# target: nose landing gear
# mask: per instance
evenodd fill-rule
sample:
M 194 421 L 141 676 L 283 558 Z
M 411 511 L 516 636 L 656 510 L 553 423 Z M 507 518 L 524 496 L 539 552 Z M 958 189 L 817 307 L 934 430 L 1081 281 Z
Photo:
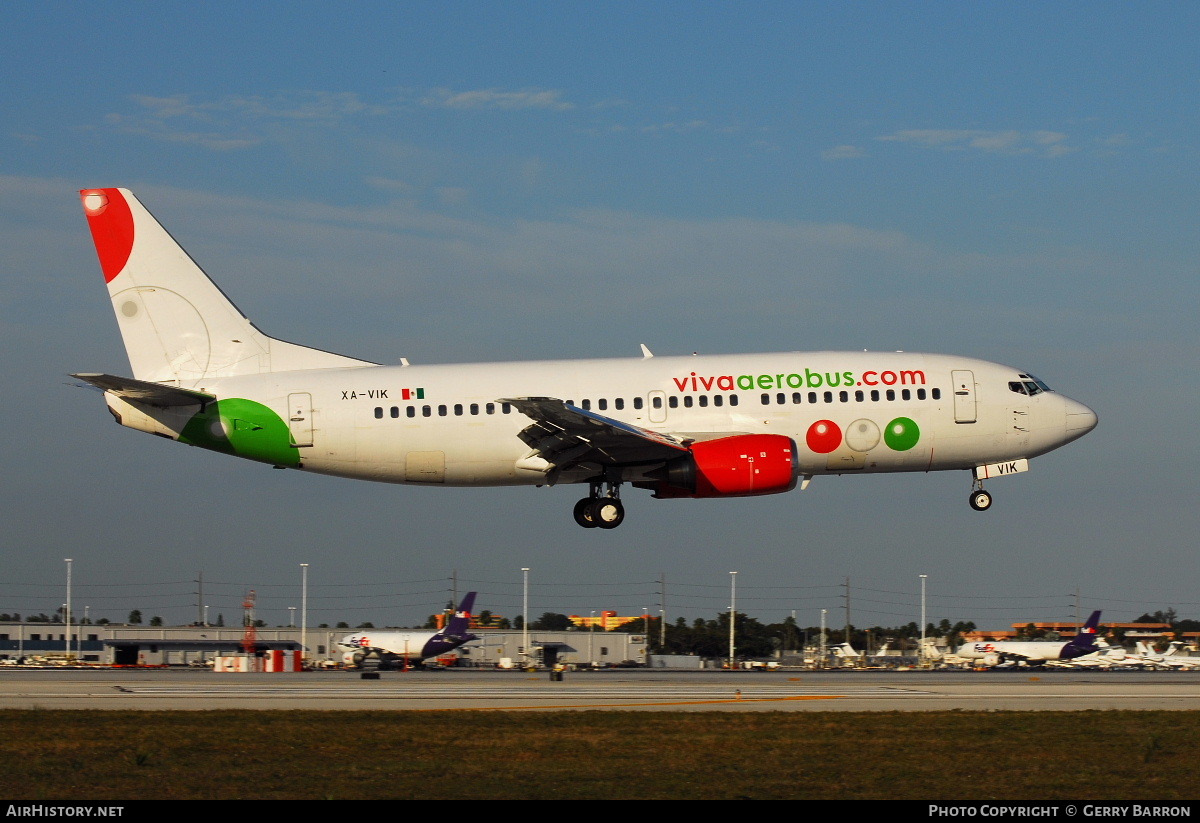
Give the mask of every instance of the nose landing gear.
M 974 482 L 974 487 L 969 497 L 969 503 L 972 509 L 976 511 L 984 511 L 990 508 L 992 504 L 992 496 L 982 486 L 982 481 L 976 479 Z

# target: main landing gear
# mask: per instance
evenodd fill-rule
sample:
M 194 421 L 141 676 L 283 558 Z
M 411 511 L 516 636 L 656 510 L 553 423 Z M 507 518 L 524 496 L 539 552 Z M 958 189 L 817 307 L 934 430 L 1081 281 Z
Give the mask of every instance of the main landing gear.
M 577 501 L 573 511 L 575 521 L 584 528 L 614 529 L 622 523 L 625 515 L 624 508 L 619 498 L 619 483 L 607 482 L 607 492 L 601 496 L 601 481 L 592 481 L 590 496 Z
M 992 497 L 989 492 L 983 489 L 981 480 L 977 479 L 974 482 L 974 486 L 969 498 L 969 503 L 972 509 L 976 511 L 984 511 L 990 508 L 992 504 Z

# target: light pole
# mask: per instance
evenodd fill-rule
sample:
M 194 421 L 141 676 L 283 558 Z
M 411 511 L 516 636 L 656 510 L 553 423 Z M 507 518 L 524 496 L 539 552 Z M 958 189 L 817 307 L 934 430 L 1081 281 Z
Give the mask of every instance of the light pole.
M 729 667 L 731 671 L 735 668 L 735 627 L 736 605 L 736 571 L 730 571 L 731 585 L 731 598 L 729 628 Z
M 66 602 L 64 605 L 64 621 L 66 628 L 65 640 L 67 656 L 70 657 L 72 653 L 71 648 L 71 613 L 72 591 L 72 568 L 73 560 L 66 557 L 65 561 L 67 565 L 66 596 Z
M 589 662 L 593 667 L 595 663 L 594 648 L 594 633 L 596 621 L 596 611 L 591 609 L 591 614 L 589 638 Z
M 528 614 L 528 574 L 530 569 L 524 566 L 521 570 L 523 574 L 523 595 L 522 618 L 523 641 L 522 648 L 522 653 L 528 669 L 529 657 L 529 636 L 528 629 L 529 625 Z
M 926 616 L 926 574 L 920 574 L 921 588 L 921 612 L 919 659 L 919 665 L 923 667 L 925 659 L 925 638 Z
M 304 661 L 307 657 L 307 582 L 309 563 L 301 563 L 302 581 L 301 628 L 301 660 Z
M 826 620 L 827 610 L 822 608 L 821 615 L 818 668 L 824 668 L 826 653 Z

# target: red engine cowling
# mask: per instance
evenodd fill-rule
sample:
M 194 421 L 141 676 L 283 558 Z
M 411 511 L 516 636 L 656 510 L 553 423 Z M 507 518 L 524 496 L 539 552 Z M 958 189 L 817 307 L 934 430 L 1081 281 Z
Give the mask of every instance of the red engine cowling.
M 703 498 L 762 495 L 790 491 L 796 484 L 795 463 L 796 445 L 792 439 L 783 435 L 754 434 L 733 436 L 692 444 L 688 455 L 672 460 L 654 475 L 659 482 L 654 486 L 654 498 Z

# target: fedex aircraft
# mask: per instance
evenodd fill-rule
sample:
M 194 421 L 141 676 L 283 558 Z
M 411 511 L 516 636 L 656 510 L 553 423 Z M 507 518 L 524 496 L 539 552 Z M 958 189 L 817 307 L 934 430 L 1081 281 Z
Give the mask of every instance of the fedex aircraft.
M 992 504 L 984 481 L 1029 470 L 1029 461 L 1087 434 L 1097 423 L 1096 413 L 1020 369 L 967 357 L 899 352 L 803 352 L 656 358 L 643 344 L 640 358 L 438 365 L 382 365 L 271 338 L 247 319 L 128 190 L 108 188 L 81 191 L 82 202 L 132 370 L 132 377 L 90 373 L 72 375 L 102 390 L 109 410 L 119 424 L 188 444 L 284 468 L 390 483 L 435 486 L 525 486 L 586 485 L 589 493 L 574 505 L 574 518 L 583 527 L 615 528 L 625 519 L 620 489 L 627 483 L 660 499 L 741 497 L 787 492 L 821 475 L 962 470 L 971 475 L 970 505 L 981 512 Z
M 1101 611 L 1094 611 L 1074 638 L 1066 642 L 1040 641 L 989 641 L 964 644 L 958 651 L 958 656 L 965 659 L 982 661 L 984 665 L 994 666 L 1007 661 L 1014 661 L 1028 665 L 1041 665 L 1049 661 L 1070 660 L 1092 654 L 1099 650 L 1096 637 Z
M 478 637 L 469 632 L 471 615 L 477 592 L 469 592 L 463 599 L 453 616 L 442 630 L 435 632 L 424 631 L 368 630 L 346 636 L 337 641 L 338 645 L 349 650 L 353 654 L 354 662 L 360 665 L 365 657 L 375 655 L 385 667 L 401 660 L 419 664 L 426 659 L 441 656 Z

